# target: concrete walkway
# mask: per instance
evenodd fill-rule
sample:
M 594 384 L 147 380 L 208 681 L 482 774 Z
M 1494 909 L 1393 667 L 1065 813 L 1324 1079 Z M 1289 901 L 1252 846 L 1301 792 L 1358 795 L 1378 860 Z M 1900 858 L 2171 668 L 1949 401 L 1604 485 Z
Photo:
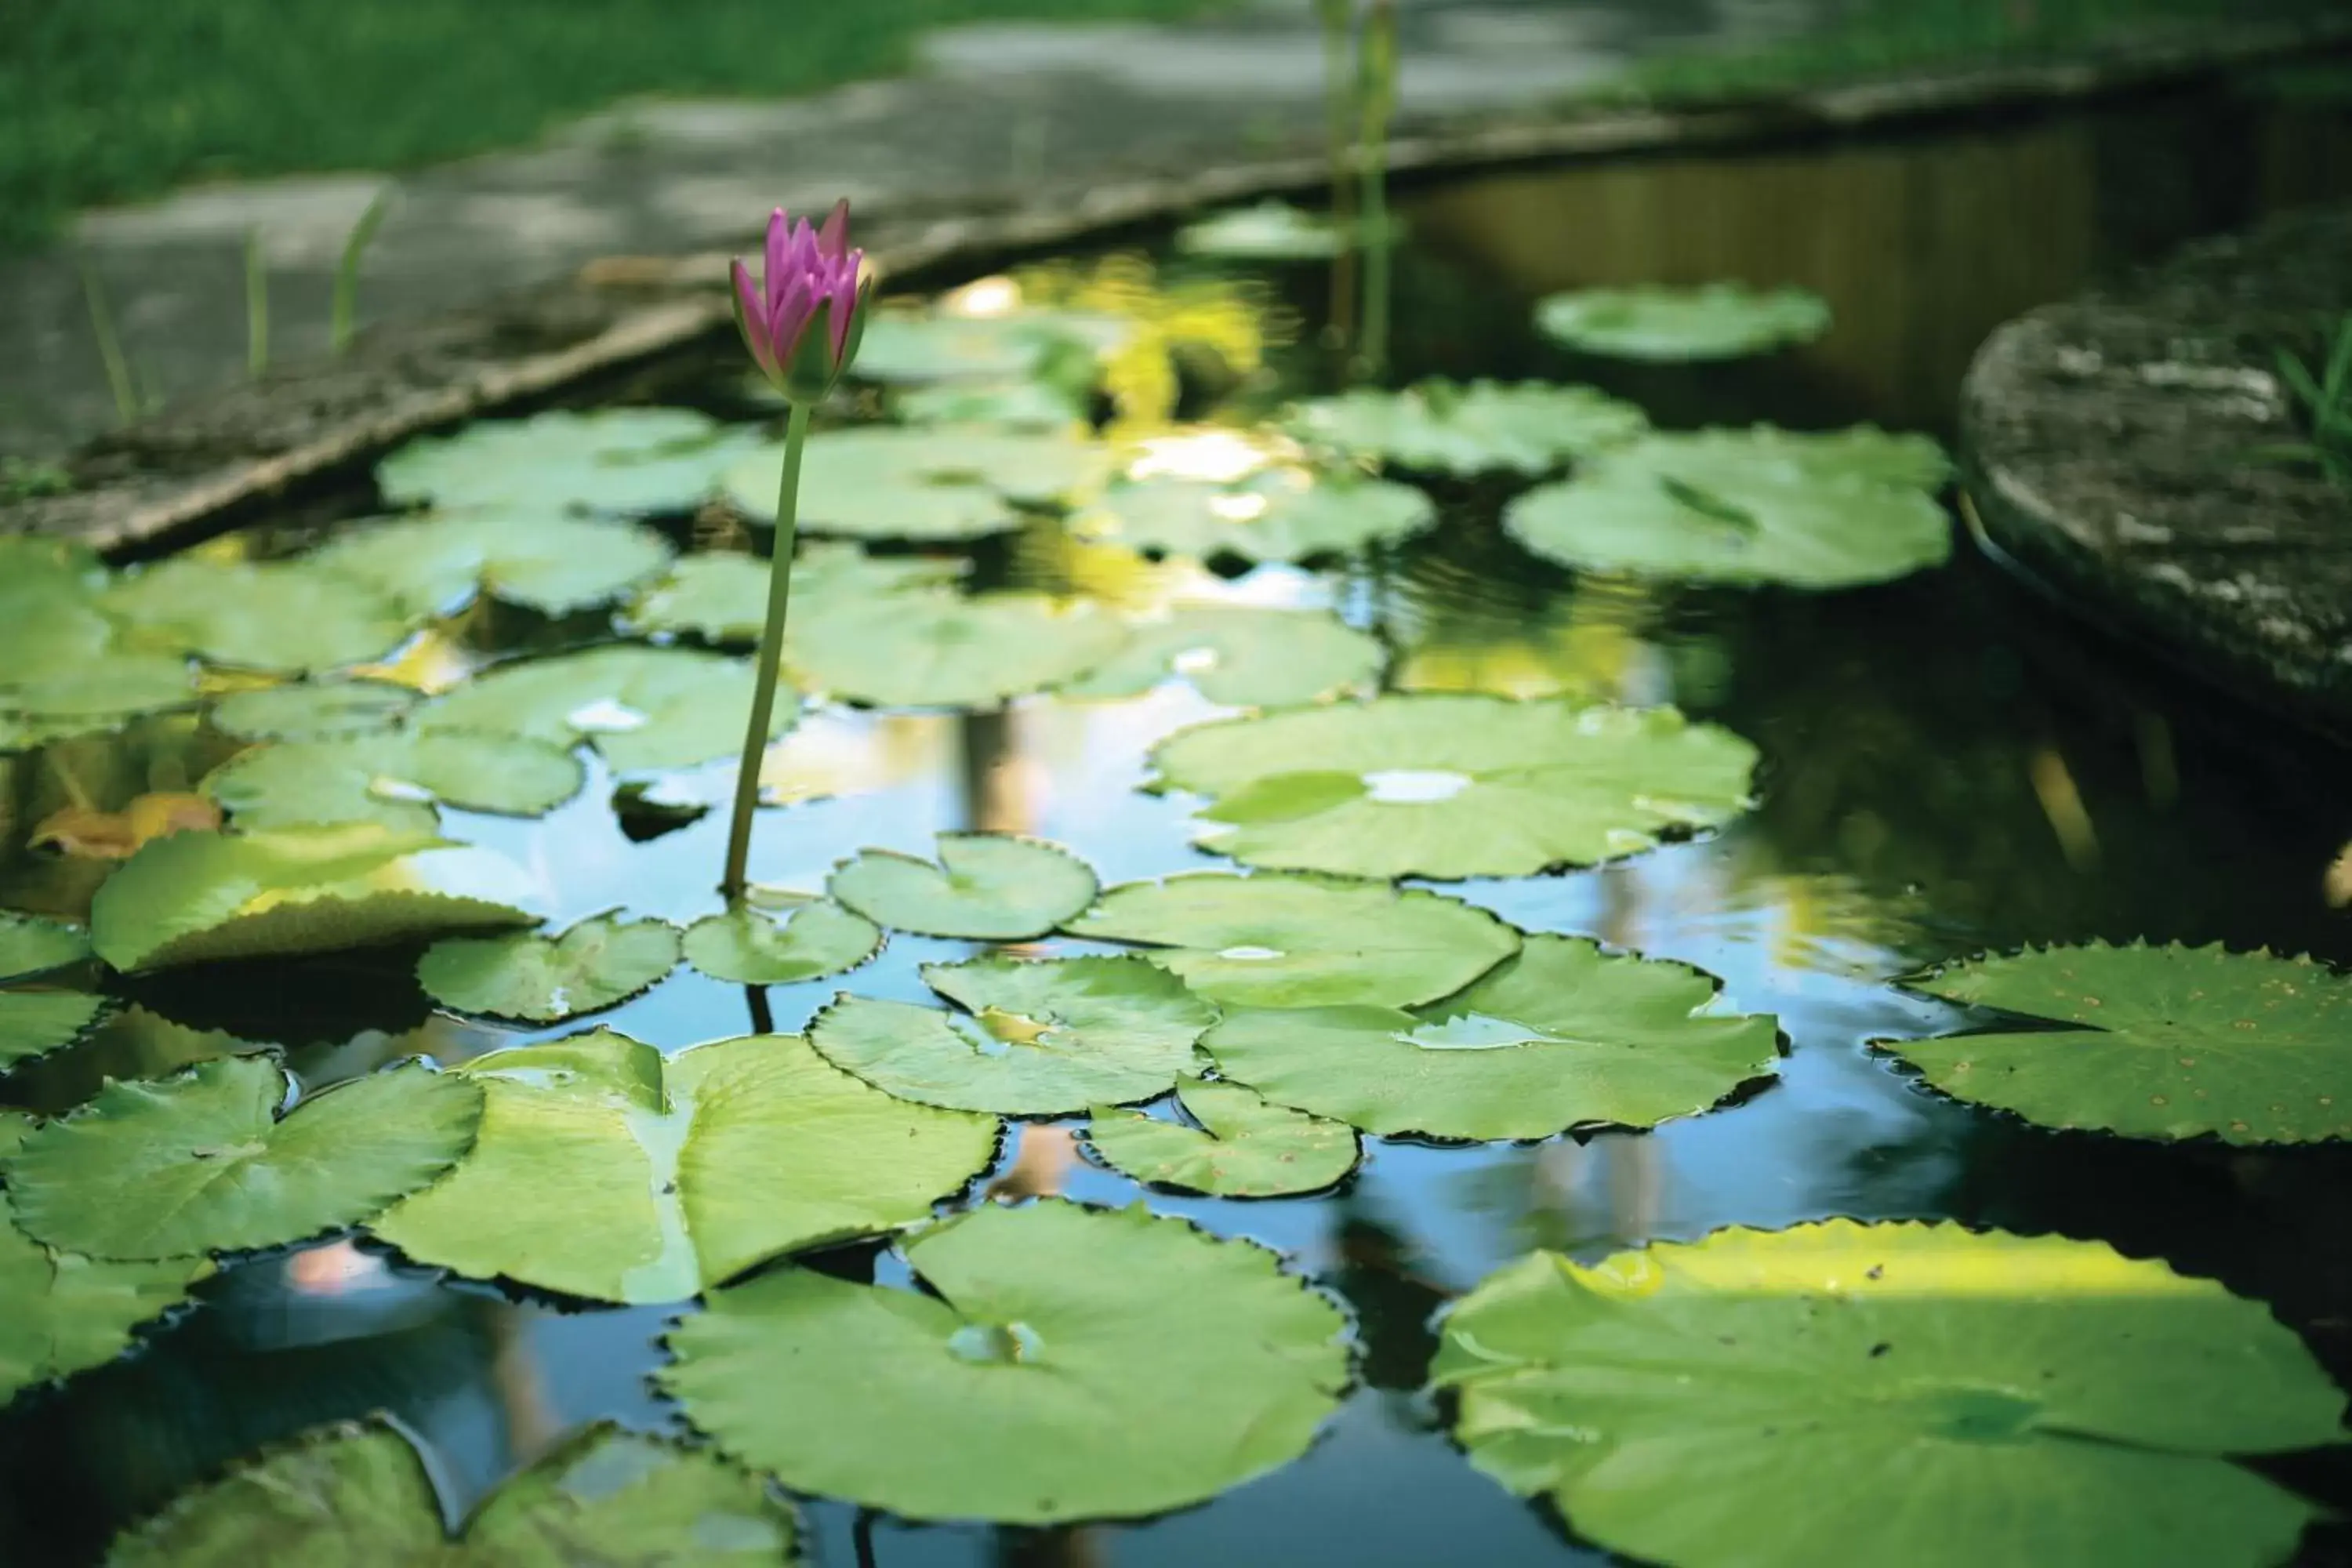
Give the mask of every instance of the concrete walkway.
M 386 328 L 477 303 L 499 291 L 567 274 L 601 255 L 678 253 L 746 239 L 771 205 L 814 206 L 840 196 L 894 214 L 993 202 L 1043 187 L 1076 193 L 1124 176 L 1311 143 L 1321 126 L 1322 61 L 1311 0 L 1258 0 L 1213 20 L 1182 25 L 972 25 L 929 37 L 917 74 L 784 102 L 648 102 L 623 106 L 580 122 L 535 146 L 404 175 L 364 266 L 361 321 Z M 326 353 L 333 271 L 346 235 L 389 180 L 366 174 L 199 186 L 153 205 L 85 214 L 67 245 L 0 262 L 0 455 L 50 457 L 119 424 L 91 326 L 82 268 L 100 282 L 143 397 L 157 406 L 232 384 L 247 376 L 244 247 L 257 233 L 268 269 L 271 363 L 310 360 Z M 1645 53 L 1667 47 L 1743 47 L 1804 29 L 1815 0 L 1403 0 L 1401 125 L 1526 112 L 1606 79 Z

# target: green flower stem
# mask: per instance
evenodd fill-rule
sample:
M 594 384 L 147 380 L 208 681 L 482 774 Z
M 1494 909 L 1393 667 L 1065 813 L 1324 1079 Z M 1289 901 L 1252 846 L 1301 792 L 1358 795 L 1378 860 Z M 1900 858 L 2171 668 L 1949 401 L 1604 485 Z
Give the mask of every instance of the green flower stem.
M 780 670 L 796 537 L 797 496 L 803 453 L 811 414 L 810 405 L 797 401 L 790 405 L 785 453 L 779 490 L 769 601 L 757 658 L 753 701 L 735 791 L 722 894 L 730 903 L 740 900 L 748 887 L 746 870 L 751 826 Z

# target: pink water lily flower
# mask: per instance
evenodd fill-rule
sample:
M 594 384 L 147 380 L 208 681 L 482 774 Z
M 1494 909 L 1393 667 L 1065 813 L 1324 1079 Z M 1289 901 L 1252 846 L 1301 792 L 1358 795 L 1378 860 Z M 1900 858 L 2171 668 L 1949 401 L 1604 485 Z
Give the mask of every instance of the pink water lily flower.
M 863 275 L 863 252 L 847 246 L 848 203 L 838 202 L 820 229 L 803 218 L 795 224 L 781 207 L 772 212 L 766 234 L 763 279 L 756 285 L 743 259 L 734 259 L 731 269 L 738 326 L 759 369 L 789 400 L 805 405 L 822 401 L 854 359 L 862 333 L 871 281 Z

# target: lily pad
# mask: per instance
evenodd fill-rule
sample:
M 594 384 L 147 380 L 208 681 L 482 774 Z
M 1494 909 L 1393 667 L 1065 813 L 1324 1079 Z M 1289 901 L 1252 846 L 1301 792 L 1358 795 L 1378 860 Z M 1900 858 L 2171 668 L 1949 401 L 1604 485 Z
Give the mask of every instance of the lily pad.
M 539 918 L 521 906 L 534 892 L 520 868 L 491 852 L 419 833 L 363 823 L 227 834 L 184 831 L 146 844 L 101 885 L 92 903 L 91 931 L 95 952 L 109 964 L 126 973 L 194 962 L 331 951 L 463 931 L 536 924 Z
M 3 1170 L 21 1228 L 44 1245 L 102 1258 L 154 1259 L 279 1246 L 365 1220 L 446 1172 L 471 1145 L 483 1113 L 483 1095 L 467 1080 L 411 1063 L 330 1089 L 279 1117 L 293 1083 L 278 1062 L 264 1057 L 231 1057 L 199 1063 L 178 1076 L 156 1081 L 110 1082 L 89 1103 L 29 1132 Z
M 723 1448 L 793 1489 L 922 1519 L 984 1519 L 1024 1523 L 1152 1514 L 1204 1500 L 1302 1455 L 1349 1378 L 1342 1317 L 1330 1302 L 1283 1272 L 1274 1253 L 1136 1208 L 1104 1213 L 1051 1198 L 1018 1208 L 990 1205 L 932 1227 L 904 1246 L 908 1265 L 937 1294 L 859 1285 L 808 1269 L 776 1269 L 716 1293 L 668 1337 L 675 1360 L 656 1379 Z
M 1177 248 L 1187 253 L 1226 259 L 1264 261 L 1323 260 L 1337 257 L 1349 243 L 1349 235 L 1326 214 L 1313 213 L 1271 197 L 1248 206 L 1228 209 L 1184 226 L 1176 236 Z
M 1127 644 L 1127 629 L 1089 600 L 1058 600 L 1038 594 L 998 593 L 971 595 L 933 589 L 813 608 L 787 627 L 785 664 L 805 689 L 842 700 L 884 706 L 984 708 L 1074 679 L 1105 662 Z
M 213 726 L 226 734 L 247 740 L 319 740 L 379 731 L 394 726 L 420 699 L 414 689 L 385 681 L 354 679 L 294 683 L 235 692 L 216 700 L 208 716 Z
M 1107 447 L 1067 435 L 1026 434 L 1008 431 L 881 427 L 827 432 L 809 438 L 804 450 L 797 525 L 806 532 L 883 539 L 962 540 L 1018 527 L 1018 506 L 1058 507 L 1104 483 L 1112 465 Z M 782 458 L 781 447 L 755 453 L 729 470 L 728 493 L 747 516 L 772 521 Z
M 2257 1303 L 2093 1241 L 1972 1233 L 1950 1224 L 1864 1225 L 1836 1219 L 1775 1233 L 1730 1228 L 1692 1244 L 1656 1244 L 1582 1266 L 1554 1253 L 1537 1252 L 1492 1276 L 1447 1314 L 1433 1381 L 1459 1394 L 1455 1434 L 1475 1466 L 1518 1494 L 1549 1496 L 1576 1531 L 1617 1553 L 1689 1568 L 1797 1568 L 1830 1560 L 1861 1568 L 2111 1562 L 2181 1568 L 2284 1563 L 2317 1508 L 2224 1458 L 2338 1442 L 2343 1398 L 2300 1342 Z
M 105 997 L 79 991 L 62 989 L 0 989 L 0 1070 L 79 1041 L 106 1014 L 109 1006 Z
M 1360 1139 L 1349 1125 L 1275 1105 L 1241 1085 L 1193 1079 L 1181 1086 L 1178 1100 L 1197 1126 L 1106 1107 L 1094 1110 L 1086 1134 L 1088 1144 L 1107 1164 L 1139 1182 L 1225 1197 L 1265 1197 L 1316 1192 L 1338 1184 L 1353 1169 L 1360 1154 Z
M 1360 389 L 1298 405 L 1290 416 L 1291 430 L 1304 442 L 1343 458 L 1379 462 L 1400 468 L 1465 475 L 1505 469 L 1536 477 L 1641 437 L 1648 425 L 1640 409 L 1586 386 L 1431 380 L 1396 393 Z
M 671 408 L 614 408 L 585 413 L 551 412 L 519 420 L 480 421 L 451 436 L 415 438 L 377 466 L 378 489 L 392 503 L 430 502 L 442 508 L 527 507 L 542 512 L 571 507 L 597 511 L 636 513 L 688 510 L 716 488 L 719 476 L 757 439 L 753 432 L 727 428 L 694 411 Z
M 135 1328 L 154 1320 L 184 1300 L 189 1287 L 211 1272 L 210 1262 L 197 1256 L 143 1262 L 107 1262 L 44 1247 L 16 1226 L 9 1193 L 0 1189 L 0 1405 L 25 1388 L 107 1363 L 129 1347 Z M 0 1110 L 0 1164 L 14 1158 L 35 1125 L 29 1116 Z
M 1045 369 L 1058 356 L 1077 349 L 1092 354 L 1117 343 L 1133 329 L 1118 317 L 1065 310 L 1025 310 L 984 316 L 876 314 L 867 325 L 851 374 L 863 380 L 906 384 L 985 379 L 1026 379 Z
M 437 820 L 435 805 L 520 816 L 544 814 L 577 794 L 586 776 L 580 762 L 563 746 L 530 736 L 448 730 L 413 730 L 269 743 L 241 752 L 205 775 L 202 787 L 243 829 L 367 821 L 411 831 L 431 831 Z
M 1062 847 L 1037 840 L 997 834 L 944 833 L 937 837 L 939 865 L 889 850 L 867 848 L 835 869 L 828 882 L 828 894 L 847 909 L 888 928 L 931 936 L 1001 942 L 1042 936 L 1093 901 L 1099 885 L 1091 868 Z
M 680 960 L 680 937 L 676 928 L 656 919 L 622 920 L 609 913 L 584 920 L 554 937 L 516 931 L 487 938 L 442 938 L 421 956 L 416 972 L 419 984 L 436 1002 L 459 1012 L 544 1024 L 601 1011 L 633 997 L 667 977 Z
M 1880 1042 L 1947 1093 L 2054 1127 L 2099 1129 L 2139 1138 L 2177 1139 L 2212 1135 L 2231 1143 L 2303 1142 L 2352 1137 L 2352 980 L 2309 960 L 2204 947 L 2089 944 L 1980 957 L 1906 984 L 1948 1001 L 2012 1014 L 2020 1024 L 1916 1041 Z
M 1186 679 L 1210 701 L 1229 706 L 1270 707 L 1311 703 L 1376 683 L 1387 657 L 1381 641 L 1324 612 L 1230 605 L 1181 605 L 1160 619 L 1129 623 L 1133 632 L 1126 648 L 1088 675 L 1064 688 L 1065 696 L 1087 699 L 1136 696 L 1175 676 Z
M 772 576 L 770 561 L 740 553 L 703 552 L 677 561 L 667 576 L 638 597 L 627 612 L 628 626 L 640 633 L 689 633 L 713 643 L 754 643 L 763 628 Z M 952 584 L 963 563 L 920 555 L 869 556 L 852 542 L 809 541 L 803 545 L 794 564 L 792 604 L 803 617 L 813 605 L 824 609 L 919 587 Z
M 1160 784 L 1205 795 L 1203 846 L 1254 866 L 1379 878 L 1523 876 L 1562 864 L 1591 865 L 1650 848 L 1666 836 L 1719 825 L 1746 809 L 1756 750 L 1742 738 L 1715 725 L 1689 722 L 1672 708 L 1637 710 L 1557 701 L 1517 702 L 1472 694 L 1386 696 L 1363 704 L 1297 710 L 1197 726 L 1164 741 L 1152 754 Z
M 503 1278 L 583 1298 L 639 1303 L 683 1300 L 764 1260 L 791 1251 L 890 1230 L 929 1216 L 934 1202 L 957 1193 L 993 1160 L 999 1130 L 992 1119 L 905 1104 L 824 1063 L 799 1037 L 758 1036 L 715 1042 L 670 1056 L 608 1030 L 515 1048 L 476 1058 L 458 1072 L 481 1086 L 488 1102 L 475 1149 L 450 1177 L 385 1213 L 372 1228 L 414 1258 L 480 1279 Z
M 885 936 L 878 926 L 827 900 L 810 900 L 774 912 L 747 904 L 698 921 L 686 931 L 682 950 L 688 964 L 711 978 L 732 984 L 767 985 L 797 984 L 842 973 L 863 965 L 881 950 Z
M 662 570 L 674 554 L 667 539 L 644 524 L 614 519 L 568 517 L 544 510 L 424 517 L 380 521 L 341 534 L 310 558 L 321 568 L 370 584 L 416 617 L 452 612 L 481 594 L 557 616 L 607 602 Z
M 398 647 L 414 630 L 415 617 L 380 590 L 305 562 L 227 562 L 190 555 L 169 558 L 117 581 L 102 600 L 105 610 L 126 626 L 126 639 L 151 650 L 192 653 L 214 664 L 289 674 L 336 668 L 380 658 Z
M 1434 892 L 1305 875 L 1199 873 L 1115 887 L 1065 930 L 1082 937 L 1151 945 L 1143 956 L 1180 975 L 1196 994 L 1233 1006 L 1283 1007 L 1358 1004 L 1398 1007 L 1430 1002 L 1458 991 L 1520 951 L 1518 931 L 1482 909 Z
M 143 714 L 187 706 L 195 701 L 194 671 L 184 656 L 100 650 L 71 667 L 21 677 L 14 667 L 0 667 L 0 752 L 24 749 L 79 734 L 115 729 Z
M 498 1488 L 449 1540 L 431 1474 L 412 1442 L 387 1418 L 323 1427 L 237 1467 L 117 1538 L 107 1558 L 108 1568 L 255 1568 L 263 1564 L 475 1564 L 522 1568 L 593 1561 L 641 1568 L 702 1568 L 719 1563 L 777 1565 L 796 1558 L 797 1521 L 763 1483 L 711 1456 L 602 1423 L 582 1429 Z
M 89 939 L 83 929 L 44 917 L 0 909 L 0 984 L 30 977 L 83 961 L 90 955 Z
M 1142 552 L 1209 559 L 1231 557 L 1255 562 L 1296 562 L 1345 553 L 1415 536 L 1435 524 L 1436 509 L 1427 494 L 1417 488 L 1384 480 L 1340 476 L 1317 480 L 1297 468 L 1273 468 L 1227 485 L 1181 479 L 1153 479 L 1112 488 L 1073 525 L 1089 539 L 1117 542 Z
M 1087 413 L 1083 395 L 1055 383 L 1042 380 L 958 381 L 906 388 L 892 395 L 889 409 L 903 423 L 919 426 L 984 426 L 1032 431 L 1068 431 L 1085 422 Z
M 1587 289 L 1548 296 L 1537 304 L 1538 328 L 1556 342 L 1585 353 L 1652 362 L 1690 362 L 1730 359 L 1813 341 L 1830 329 L 1831 310 L 1825 300 L 1807 289 L 1786 286 L 1760 291 L 1738 283 L 1718 282 L 1690 289 L 1655 287 Z
M 1571 1128 L 1610 1125 L 1642 1128 L 1706 1110 L 1742 1085 L 1771 1074 L 1777 1062 L 1777 1020 L 1769 1015 L 1736 1015 L 1720 1010 L 1711 978 L 1680 963 L 1605 954 L 1586 940 L 1533 934 L 1514 959 L 1455 996 L 1412 1011 L 1365 1005 L 1233 1011 L 1201 1041 L 1224 1076 L 1255 1088 L 1270 1100 L 1381 1134 L 1483 1141 L 1543 1138 Z
M 688 649 L 613 645 L 499 666 L 421 709 L 416 721 L 424 731 L 509 733 L 562 745 L 592 742 L 613 769 L 622 773 L 688 767 L 739 752 L 751 710 L 754 676 L 751 661 Z M 797 718 L 797 702 L 787 690 L 778 694 L 771 733 L 781 736 Z
M 953 1013 L 917 1005 L 845 995 L 818 1016 L 810 1027 L 810 1040 L 829 1061 L 900 1099 L 955 1109 L 1024 1116 L 1073 1114 L 1096 1104 L 1134 1103 L 1164 1093 L 1194 1061 L 1194 1044 L 1216 1018 L 1216 1011 L 1168 972 L 1131 956 L 1025 960 L 991 956 L 922 968 L 924 980 L 964 1011 Z
M 1505 511 L 1506 531 L 1538 556 L 1580 569 L 1640 576 L 1736 583 L 1776 582 L 1819 589 L 1884 582 L 1944 563 L 1950 549 L 1950 521 L 1931 490 L 1945 476 L 1942 452 L 1924 437 L 1894 437 L 1864 426 L 1852 437 L 1789 436 L 1767 430 L 1653 437 L 1600 459 L 1574 479 L 1538 488 L 1513 500 Z

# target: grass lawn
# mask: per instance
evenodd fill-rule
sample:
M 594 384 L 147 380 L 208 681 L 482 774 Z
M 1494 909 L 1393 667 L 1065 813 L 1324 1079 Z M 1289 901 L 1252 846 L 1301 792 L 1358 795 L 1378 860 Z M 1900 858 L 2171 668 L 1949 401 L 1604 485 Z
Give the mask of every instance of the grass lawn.
M 635 93 L 786 96 L 898 68 L 915 35 L 940 24 L 996 18 L 1120 18 L 1198 13 L 1213 0 L 0 0 L 0 247 L 22 246 L 49 235 L 77 207 L 153 195 L 195 178 L 339 169 L 398 169 L 529 142 L 556 124 Z

